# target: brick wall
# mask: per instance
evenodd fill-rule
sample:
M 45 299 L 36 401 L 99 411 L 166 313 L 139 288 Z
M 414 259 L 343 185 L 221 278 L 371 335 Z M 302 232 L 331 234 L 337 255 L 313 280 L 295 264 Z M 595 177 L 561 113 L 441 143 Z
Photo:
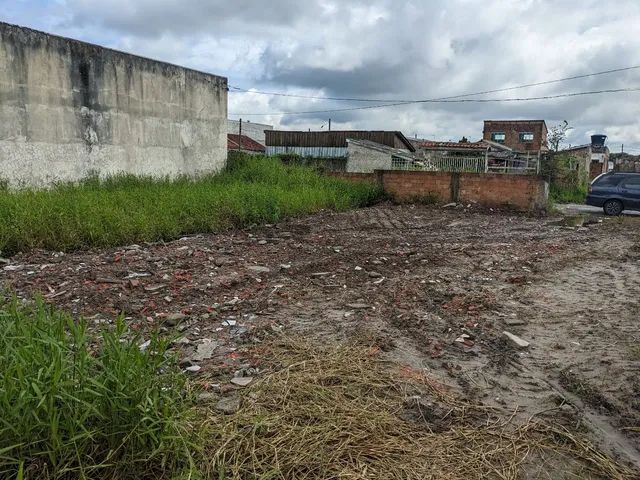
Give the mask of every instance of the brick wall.
M 375 183 L 379 181 L 379 173 L 367 173 L 345 172 L 340 172 L 326 171 L 325 174 L 332 177 L 338 178 L 356 183 L 361 183 L 366 182 Z
M 547 201 L 548 191 L 546 182 L 536 176 L 529 175 L 483 174 L 462 173 L 459 179 L 459 201 L 465 203 L 474 201 L 489 206 L 496 206 L 509 205 L 521 210 L 535 210 L 545 208 Z
M 545 181 L 536 176 L 497 174 L 402 171 L 379 171 L 380 179 L 385 191 L 393 198 L 400 201 L 409 201 L 421 197 L 432 197 L 440 202 L 475 202 L 488 206 L 504 206 L 508 205 L 521 210 L 537 210 L 546 208 L 548 193 L 548 187 Z
M 383 171 L 381 174 L 381 181 L 385 192 L 395 199 L 401 201 L 409 201 L 418 197 L 425 197 L 430 196 L 441 202 L 450 202 L 452 198 L 451 186 L 452 176 L 449 172 L 395 171 Z
M 421 198 L 429 197 L 438 202 L 446 203 L 451 202 L 469 203 L 473 202 L 492 207 L 510 206 L 520 210 L 542 210 L 546 208 L 548 196 L 548 184 L 540 177 L 531 175 L 491 174 L 384 170 L 377 170 L 373 173 L 325 172 L 331 176 L 354 182 L 378 182 L 389 196 L 397 201 L 414 201 Z
M 503 144 L 517 151 L 538 151 L 547 147 L 547 129 L 545 123 L 541 121 L 490 121 L 488 120 L 484 122 L 483 137 L 484 140 L 492 140 L 491 133 L 505 133 L 505 138 Z M 532 142 L 524 143 L 520 141 L 520 134 L 526 132 L 533 133 L 534 137 Z

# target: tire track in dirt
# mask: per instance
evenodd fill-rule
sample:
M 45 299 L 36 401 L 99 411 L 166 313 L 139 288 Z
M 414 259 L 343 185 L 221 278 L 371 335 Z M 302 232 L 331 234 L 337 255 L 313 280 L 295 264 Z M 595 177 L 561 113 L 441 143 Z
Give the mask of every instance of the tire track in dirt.
M 525 290 L 523 295 L 533 300 L 530 305 L 521 304 L 520 313 L 529 317 L 529 323 L 521 330 L 524 336 L 531 339 L 535 346 L 521 363 L 541 380 L 546 381 L 572 404 L 581 410 L 587 423 L 598 433 L 603 443 L 614 446 L 636 464 L 640 466 L 640 437 L 635 429 L 640 426 L 640 303 L 640 262 L 633 252 L 634 242 L 633 237 L 618 237 L 613 243 L 610 238 L 599 239 L 575 253 L 574 260 L 547 274 L 541 280 Z

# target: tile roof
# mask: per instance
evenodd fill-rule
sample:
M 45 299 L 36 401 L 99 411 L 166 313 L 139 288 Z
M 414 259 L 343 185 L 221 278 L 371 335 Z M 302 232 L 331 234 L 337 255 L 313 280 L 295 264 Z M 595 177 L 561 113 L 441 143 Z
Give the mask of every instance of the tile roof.
M 265 146 L 262 145 L 249 137 L 245 135 L 232 134 L 228 134 L 228 150 L 237 150 L 239 146 L 241 150 L 251 151 L 264 153 L 266 150 Z
M 419 142 L 416 142 L 416 145 L 421 148 L 430 149 L 450 149 L 473 150 L 483 150 L 483 151 L 487 149 L 487 145 L 481 142 L 451 142 L 429 141 L 423 141 Z

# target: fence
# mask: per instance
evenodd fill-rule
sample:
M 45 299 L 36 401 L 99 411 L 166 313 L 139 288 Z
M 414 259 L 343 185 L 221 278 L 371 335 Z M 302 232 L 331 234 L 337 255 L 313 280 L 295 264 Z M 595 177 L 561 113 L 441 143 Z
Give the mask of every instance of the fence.
M 525 175 L 536 175 L 540 173 L 540 156 L 538 155 L 533 156 L 520 154 L 513 157 L 507 158 L 498 158 L 496 159 L 488 158 L 486 169 L 485 171 L 489 173 L 524 174 Z
M 412 162 L 402 159 L 392 158 L 392 170 L 433 171 L 467 173 L 496 173 L 515 174 L 534 175 L 540 173 L 540 159 L 538 155 L 518 154 L 512 154 L 508 157 L 501 157 L 489 155 L 478 156 L 432 155 L 426 160 L 416 160 Z
M 418 171 L 435 171 L 439 169 L 428 160 L 420 160 L 409 157 L 392 155 L 391 162 L 391 170 Z
M 486 172 L 487 160 L 485 157 L 473 156 L 466 157 L 460 156 L 440 156 L 431 159 L 430 163 L 435 166 L 437 170 L 448 172 L 458 172 L 481 173 Z

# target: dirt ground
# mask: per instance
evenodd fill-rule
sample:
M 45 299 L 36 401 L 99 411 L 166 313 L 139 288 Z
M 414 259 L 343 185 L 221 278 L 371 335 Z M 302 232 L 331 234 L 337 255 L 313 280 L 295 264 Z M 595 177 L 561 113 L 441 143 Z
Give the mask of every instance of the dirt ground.
M 23 298 L 40 291 L 48 302 L 88 318 L 92 325 L 111 322 L 122 311 L 132 326 L 144 332 L 148 327 L 177 328 L 182 336 L 176 341 L 186 370 L 224 392 L 238 387 L 230 383 L 231 377 L 261 375 L 260 358 L 254 347 L 269 331 L 302 334 L 321 344 L 362 339 L 383 350 L 390 359 L 429 373 L 471 401 L 497 407 L 521 420 L 536 416 L 590 432 L 591 438 L 621 461 L 640 468 L 640 234 L 640 218 L 536 218 L 478 209 L 383 205 L 344 213 L 328 212 L 271 225 L 220 234 L 189 237 L 173 242 L 70 254 L 39 252 L 17 255 L 4 263 L 0 281 Z M 531 344 L 519 349 L 502 332 L 508 331 Z

